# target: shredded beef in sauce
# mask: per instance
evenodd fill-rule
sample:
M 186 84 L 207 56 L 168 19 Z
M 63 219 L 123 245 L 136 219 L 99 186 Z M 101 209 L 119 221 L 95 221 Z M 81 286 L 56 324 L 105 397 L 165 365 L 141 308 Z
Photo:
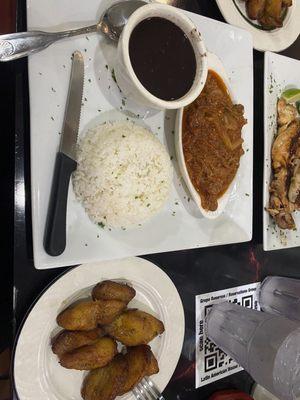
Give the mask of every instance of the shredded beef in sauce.
M 214 71 L 209 71 L 206 83 L 204 89 L 196 100 L 184 110 L 183 119 L 183 149 L 188 172 L 191 180 L 194 186 L 200 195 L 202 208 L 213 211 L 217 209 L 218 205 L 217 201 L 225 192 L 235 176 L 239 166 L 240 158 L 243 154 L 241 132 L 242 128 L 247 122 L 243 115 L 244 111 L 244 107 L 239 104 L 234 105 L 221 78 Z

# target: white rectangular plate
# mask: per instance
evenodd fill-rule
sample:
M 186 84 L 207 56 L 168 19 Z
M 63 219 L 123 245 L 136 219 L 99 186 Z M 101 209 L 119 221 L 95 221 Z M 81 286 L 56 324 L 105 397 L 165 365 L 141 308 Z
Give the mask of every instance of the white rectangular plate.
M 263 247 L 266 251 L 300 246 L 300 212 L 293 213 L 293 216 L 297 227 L 297 231 L 282 230 L 275 225 L 274 221 L 265 209 L 269 201 L 269 188 L 272 170 L 271 169 L 271 150 L 274 137 L 277 131 L 277 101 L 283 91 L 291 87 L 296 87 L 300 88 L 300 61 L 269 52 L 265 52 L 264 97 L 264 175 L 263 208 Z
M 253 134 L 252 130 L 253 114 L 253 76 L 252 43 L 251 35 L 243 30 L 187 12 L 187 14 L 197 25 L 205 40 L 208 50 L 219 56 L 227 71 L 236 100 L 245 106 L 245 113 L 248 123 L 243 132 L 245 153 L 242 158 L 236 183 L 225 213 L 216 220 L 208 220 L 201 217 L 183 187 L 176 163 L 173 134 L 175 112 L 159 112 L 140 121 L 152 130 L 167 147 L 174 164 L 174 176 L 172 193 L 164 209 L 148 223 L 135 230 L 117 231 L 109 231 L 91 223 L 80 204 L 76 201 L 71 184 L 69 192 L 67 218 L 67 248 L 61 256 L 49 257 L 43 249 L 43 237 L 56 151 L 58 149 L 71 68 L 71 54 L 76 50 L 81 50 L 85 59 L 85 83 L 80 135 L 90 126 L 117 113 L 108 111 L 123 107 L 120 94 L 110 73 L 115 61 L 116 48 L 100 35 L 81 36 L 59 42 L 42 52 L 29 58 L 30 115 L 31 119 L 31 169 L 34 258 L 35 267 L 41 269 L 137 255 L 249 241 L 252 237 L 252 168 Z M 107 6 L 108 2 L 73 0 L 61 0 L 55 7 L 47 0 L 27 0 L 28 18 L 28 29 L 58 30 L 87 25 L 94 22 Z

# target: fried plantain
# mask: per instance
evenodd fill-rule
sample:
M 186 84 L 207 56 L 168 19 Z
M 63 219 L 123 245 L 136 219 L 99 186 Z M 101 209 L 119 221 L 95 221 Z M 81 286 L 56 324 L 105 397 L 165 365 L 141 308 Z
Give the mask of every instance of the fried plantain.
M 135 289 L 126 284 L 118 283 L 110 280 L 106 280 L 99 283 L 93 288 L 92 295 L 93 299 L 100 300 L 118 300 L 122 301 L 127 304 L 133 299 L 136 293 Z
M 127 304 L 122 301 L 118 300 L 97 300 L 100 310 L 98 317 L 98 324 L 103 325 L 109 324 L 113 322 L 115 318 L 119 316 L 123 311 L 126 307 Z
M 57 320 L 58 325 L 68 330 L 91 330 L 96 328 L 98 324 L 99 310 L 99 306 L 97 302 L 91 301 L 82 301 L 70 306 L 58 315 Z
M 259 19 L 263 14 L 265 6 L 265 0 L 247 0 L 246 3 L 246 8 L 247 14 L 250 19 L 255 20 Z
M 265 8 L 263 14 L 258 20 L 261 25 L 265 27 L 271 28 L 282 27 L 283 23 L 283 13 L 282 0 L 266 0 Z
M 265 9 L 265 14 L 269 15 L 269 16 L 274 18 L 278 20 L 281 18 L 282 12 L 282 6 L 283 0 L 266 0 Z
M 105 332 L 114 338 L 122 343 L 127 346 L 135 346 L 148 343 L 158 335 L 164 332 L 164 326 L 162 322 L 153 316 L 145 312 L 139 310 L 135 310 L 131 309 L 126 311 L 118 317 L 109 325 L 104 327 Z
M 96 343 L 89 345 L 84 346 L 73 350 L 67 353 L 62 354 L 60 358 L 60 364 L 64 367 L 69 369 L 84 370 L 90 370 L 98 368 L 103 367 L 109 363 L 117 353 L 117 346 L 116 342 L 112 339 L 108 337 L 105 337 L 98 339 Z
M 125 381 L 122 388 L 117 395 L 122 395 L 133 389 L 144 377 L 154 374 L 158 372 L 158 367 L 157 362 L 151 350 L 150 346 L 146 345 L 142 345 L 134 347 L 128 348 L 128 353 L 124 356 L 128 366 L 128 373 Z
M 146 376 L 150 376 L 158 373 L 159 371 L 158 361 L 157 360 L 151 350 L 150 348 L 150 360 L 147 366 L 147 369 Z
M 90 372 L 85 379 L 82 388 L 81 393 L 84 400 L 114 400 L 123 386 L 128 372 L 127 367 L 127 363 L 123 355 L 119 354 L 113 360 L 113 361 L 103 368 L 99 368 Z
M 59 356 L 67 352 L 69 352 L 77 348 L 87 345 L 91 345 L 97 342 L 98 339 L 104 335 L 104 331 L 100 328 L 96 328 L 96 329 L 88 331 L 70 331 L 64 330 L 60 332 L 56 335 L 52 341 L 52 351 Z
M 58 325 L 68 330 L 91 330 L 96 328 L 98 324 L 109 324 L 126 308 L 126 304 L 118 300 L 100 300 L 94 301 L 90 300 L 88 301 L 84 301 L 72 305 L 58 315 L 57 320 Z

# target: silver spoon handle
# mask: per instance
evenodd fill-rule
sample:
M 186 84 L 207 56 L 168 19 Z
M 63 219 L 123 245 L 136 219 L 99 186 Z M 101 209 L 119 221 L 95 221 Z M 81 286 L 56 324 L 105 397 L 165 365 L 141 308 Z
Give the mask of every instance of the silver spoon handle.
M 92 33 L 97 31 L 97 25 L 93 25 L 87 27 L 55 33 L 51 33 L 39 31 L 31 31 L 19 33 L 0 35 L 0 61 L 8 61 L 24 57 L 41 50 L 47 47 L 53 43 L 61 39 L 73 36 Z

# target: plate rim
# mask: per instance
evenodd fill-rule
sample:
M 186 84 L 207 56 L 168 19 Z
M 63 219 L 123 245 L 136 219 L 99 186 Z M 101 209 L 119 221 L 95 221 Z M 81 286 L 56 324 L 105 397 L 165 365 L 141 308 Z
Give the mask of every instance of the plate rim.
M 16 380 L 16 373 L 15 368 L 17 347 L 25 324 L 34 308 L 50 288 L 61 279 L 62 279 L 73 271 L 80 268 L 81 266 L 95 268 L 97 263 L 99 267 L 103 263 L 104 265 L 102 272 L 106 277 L 104 275 L 103 279 L 117 279 L 113 277 L 109 278 L 110 272 L 105 272 L 105 264 L 109 263 L 128 262 L 132 262 L 139 263 L 138 267 L 142 272 L 145 264 L 156 271 L 159 270 L 160 274 L 168 281 L 172 288 L 177 294 L 177 299 L 176 303 L 179 308 L 178 312 L 181 329 L 178 330 L 179 345 L 178 346 L 176 360 L 174 367 L 169 379 L 163 386 L 163 391 L 167 386 L 171 379 L 175 371 L 181 356 L 182 352 L 185 335 L 185 313 L 182 300 L 177 288 L 169 275 L 158 265 L 147 259 L 139 257 L 127 257 L 121 259 L 87 263 L 74 266 L 68 268 L 52 280 L 45 287 L 36 297 L 26 312 L 19 326 L 15 337 L 12 351 L 11 364 L 10 368 L 12 379 L 12 387 L 17 397 L 17 399 L 22 400 L 18 392 Z M 142 273 L 138 276 L 142 277 Z
M 31 304 L 26 311 L 21 321 L 14 338 L 13 347 L 11 357 L 11 364 L 10 369 L 12 380 L 12 387 L 17 397 L 17 399 L 21 400 L 18 394 L 17 387 L 15 380 L 15 363 L 16 351 L 18 343 L 23 327 L 31 312 L 40 299 L 51 286 L 57 281 L 72 270 L 78 267 L 80 265 L 76 265 L 68 268 L 60 273 L 49 282 L 34 299 Z

